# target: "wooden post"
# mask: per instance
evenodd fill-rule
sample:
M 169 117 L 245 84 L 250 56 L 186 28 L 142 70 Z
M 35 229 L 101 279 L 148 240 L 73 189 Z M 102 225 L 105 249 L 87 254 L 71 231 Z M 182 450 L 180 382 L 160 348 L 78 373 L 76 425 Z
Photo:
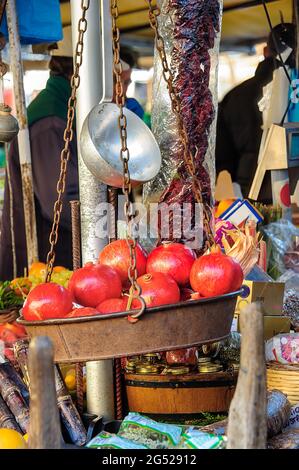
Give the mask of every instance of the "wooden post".
M 242 310 L 240 314 L 240 325 L 242 337 L 240 367 L 236 391 L 230 406 L 228 421 L 228 428 L 227 433 L 228 441 L 227 448 L 232 449 L 261 449 L 266 448 L 267 430 L 266 405 L 266 373 L 263 332 L 263 315 L 258 304 L 253 303 Z
M 31 157 L 30 142 L 23 79 L 24 74 L 21 53 L 21 49 L 17 18 L 16 4 L 16 0 L 8 0 L 6 7 L 7 20 L 9 39 L 10 61 L 10 67 L 13 77 L 14 96 L 18 122 L 19 126 L 18 141 L 20 167 L 22 179 L 22 189 L 27 253 L 27 262 L 29 268 L 33 262 L 38 260 L 38 248 L 34 196 Z
M 53 347 L 51 342 L 48 337 L 39 336 L 33 339 L 30 344 L 29 349 L 29 367 L 30 389 L 30 419 L 29 438 L 28 443 L 30 448 L 35 449 L 59 449 L 63 447 L 63 442 L 61 432 L 55 385 L 53 353 Z

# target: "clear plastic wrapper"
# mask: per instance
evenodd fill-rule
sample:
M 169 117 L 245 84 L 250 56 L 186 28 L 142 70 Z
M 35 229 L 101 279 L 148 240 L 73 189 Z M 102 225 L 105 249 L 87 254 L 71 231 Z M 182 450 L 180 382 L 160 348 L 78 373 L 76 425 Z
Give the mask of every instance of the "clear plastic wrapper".
M 222 363 L 226 364 L 232 362 L 238 363 L 240 361 L 241 339 L 241 334 L 237 332 L 231 332 L 229 337 L 225 340 L 220 343 L 218 357 Z
M 217 102 L 217 71 L 222 9 L 222 0 L 188 2 L 181 0 L 160 0 L 161 14 L 158 20 L 160 33 L 164 40 L 167 59 L 174 78 L 174 86 L 180 101 L 182 117 L 189 141 L 189 148 L 193 156 L 196 175 L 201 185 L 203 202 L 210 208 L 213 204 L 215 169 L 214 155 L 215 147 Z M 153 87 L 152 129 L 161 150 L 162 158 L 161 170 L 155 178 L 144 186 L 144 201 L 147 205 L 151 203 L 181 204 L 192 203 L 192 228 L 201 229 L 195 220 L 194 205 L 195 201 L 191 178 L 183 160 L 183 146 L 180 140 L 175 116 L 171 109 L 171 104 L 166 84 L 162 74 L 162 67 L 159 55 L 155 50 L 155 57 Z M 167 238 L 182 241 L 187 240 L 184 233 L 180 238 L 172 235 L 173 222 L 170 218 L 170 233 Z M 160 226 L 159 239 L 163 239 Z
M 283 334 L 277 335 L 272 338 L 266 342 L 265 349 L 266 361 L 269 362 L 274 361 L 283 364 L 299 364 L 299 333 L 291 333 L 287 334 Z
M 299 251 L 297 239 L 299 236 L 299 229 L 288 220 L 286 219 L 282 219 L 261 228 L 261 231 L 267 236 L 268 254 L 269 258 L 268 262 L 272 267 L 273 272 L 278 274 L 276 278 L 283 274 L 289 269 L 295 273 L 299 273 Z M 292 274 L 291 272 L 288 277 Z
M 226 440 L 225 436 L 216 435 L 207 433 L 192 427 L 191 427 L 184 431 L 182 435 L 182 439 L 177 448 L 184 449 L 220 449 L 225 448 Z
M 290 417 L 291 411 L 291 405 L 285 394 L 278 390 L 267 391 L 267 421 L 268 437 L 274 436 L 280 433 L 282 429 L 286 427 Z
M 97 436 L 92 439 L 85 447 L 91 448 L 122 449 L 147 449 L 147 447 L 127 439 L 104 431 Z
M 122 423 L 118 435 L 119 436 L 143 445 L 151 449 L 159 449 L 174 448 L 180 441 L 182 432 L 182 428 L 179 426 L 169 424 L 159 423 L 145 416 L 142 416 L 137 413 L 129 413 Z
M 299 275 L 295 275 L 297 277 L 293 276 L 292 279 L 297 282 L 294 284 L 294 288 L 286 289 L 284 296 L 283 311 L 282 313 L 290 319 L 292 327 L 297 331 L 299 328 Z M 287 271 L 285 274 L 289 272 Z

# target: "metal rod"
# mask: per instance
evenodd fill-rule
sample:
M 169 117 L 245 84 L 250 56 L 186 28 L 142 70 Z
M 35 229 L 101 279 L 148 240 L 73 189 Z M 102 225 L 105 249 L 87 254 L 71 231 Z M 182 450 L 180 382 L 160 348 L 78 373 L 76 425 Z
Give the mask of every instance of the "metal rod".
M 27 262 L 29 266 L 38 259 L 38 249 L 34 197 L 32 173 L 31 156 L 29 133 L 25 100 L 25 95 L 23 81 L 23 68 L 21 56 L 21 50 L 16 11 L 16 4 L 15 0 L 7 0 L 7 4 L 6 9 L 9 38 L 10 58 L 10 67 L 13 77 L 14 94 L 17 116 L 19 127 L 18 139 L 20 166 L 22 179 L 23 202 L 24 210 L 25 227 L 27 251 Z
M 81 244 L 80 221 L 80 201 L 70 201 L 71 211 L 72 238 L 72 248 L 73 266 L 73 270 L 80 268 L 81 264 Z
M 73 266 L 73 270 L 79 269 L 81 265 L 81 245 L 80 222 L 80 202 L 75 200 L 70 202 L 71 210 L 72 236 L 72 246 Z M 76 371 L 76 403 L 78 411 L 82 415 L 84 407 L 84 390 L 83 367 L 84 363 L 76 363 L 75 369 Z
M 118 203 L 117 199 L 118 193 L 117 188 L 108 187 L 109 216 L 109 225 L 110 223 L 109 231 L 109 242 L 111 243 L 117 239 L 117 209 Z M 114 372 L 115 394 L 116 419 L 120 421 L 123 417 L 122 389 L 121 364 L 121 359 L 117 357 L 114 361 Z
M 117 226 L 118 200 L 117 202 L 118 193 L 117 188 L 109 187 L 108 190 L 109 213 L 109 241 L 110 243 L 116 240 L 117 238 Z
M 90 4 L 87 14 L 88 25 L 84 40 L 83 62 L 81 68 L 81 81 L 78 93 L 76 116 L 78 147 L 79 188 L 81 211 L 81 229 L 82 263 L 84 264 L 88 261 L 96 261 L 101 250 L 108 242 L 108 238 L 100 238 L 97 234 L 96 230 L 99 219 L 98 210 L 100 203 L 107 203 L 107 187 L 97 181 L 85 166 L 80 153 L 80 132 L 84 121 L 89 112 L 100 100 L 102 93 L 101 50 L 100 25 L 99 21 L 100 13 L 99 0 L 93 0 Z M 91 362 L 86 363 L 87 389 L 87 411 L 98 415 L 102 415 L 114 419 L 113 374 L 113 365 L 111 360 Z M 79 0 L 71 0 L 72 37 L 77 37 L 77 26 L 81 13 L 81 6 Z M 75 40 L 72 45 L 75 47 Z

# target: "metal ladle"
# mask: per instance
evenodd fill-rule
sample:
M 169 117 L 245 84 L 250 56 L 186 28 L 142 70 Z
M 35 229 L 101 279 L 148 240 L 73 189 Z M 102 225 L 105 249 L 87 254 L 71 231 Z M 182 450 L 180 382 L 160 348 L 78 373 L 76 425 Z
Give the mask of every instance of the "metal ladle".
M 103 68 L 103 96 L 100 102 L 90 112 L 84 121 L 80 137 L 80 146 L 81 154 L 85 164 L 91 173 L 102 182 L 110 186 L 121 188 L 123 184 L 123 164 L 120 157 L 121 144 L 118 123 L 119 109 L 116 104 L 112 103 L 113 93 L 112 39 L 112 26 L 109 0 L 101 0 L 101 13 Z M 161 156 L 159 147 L 152 133 L 145 123 L 133 112 L 124 107 L 124 113 L 127 119 L 128 137 L 128 146 L 130 153 L 129 168 L 132 186 L 149 181 L 157 175 L 161 165 Z

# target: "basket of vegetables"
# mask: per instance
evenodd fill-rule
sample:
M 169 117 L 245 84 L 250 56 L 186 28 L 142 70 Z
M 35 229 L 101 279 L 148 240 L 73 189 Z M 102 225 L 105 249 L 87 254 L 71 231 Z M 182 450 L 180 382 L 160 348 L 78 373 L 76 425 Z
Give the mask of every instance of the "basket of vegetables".
M 100 254 L 98 263 L 89 263 L 73 272 L 67 287 L 51 282 L 39 284 L 29 294 L 22 310 L 22 315 L 18 322 L 25 326 L 29 336 L 48 335 L 54 344 L 56 362 L 77 362 L 127 356 L 157 351 L 173 350 L 221 340 L 229 336 L 237 298 L 243 279 L 243 271 L 239 264 L 232 258 L 220 252 L 207 254 L 197 258 L 194 252 L 183 244 L 175 243 L 166 243 L 156 248 L 148 255 L 139 244 L 136 249 L 136 256 L 138 277 L 137 282 L 141 289 L 141 295 L 146 305 L 144 313 L 139 317 L 140 304 L 136 297 L 129 306 L 128 278 L 129 258 L 129 249 L 126 240 L 118 240 L 109 244 Z

